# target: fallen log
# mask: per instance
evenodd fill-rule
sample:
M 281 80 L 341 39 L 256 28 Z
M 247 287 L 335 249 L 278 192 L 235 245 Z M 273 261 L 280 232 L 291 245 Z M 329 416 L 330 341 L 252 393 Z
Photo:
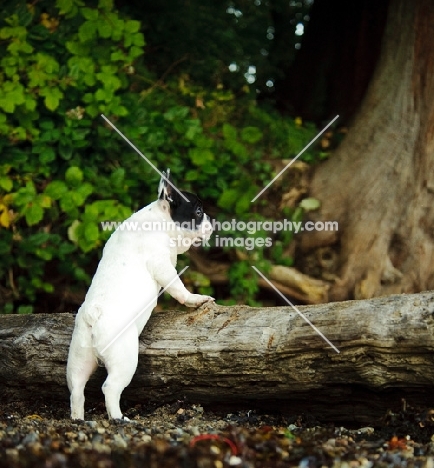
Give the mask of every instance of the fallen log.
M 318 328 L 340 352 L 336 351 L 291 307 L 253 308 L 242 306 L 225 307 L 208 304 L 197 310 L 154 312 L 141 337 L 139 364 L 135 377 L 124 393 L 124 406 L 140 402 L 167 402 L 186 397 L 192 402 L 228 408 L 257 408 L 285 410 L 298 413 L 307 412 L 329 420 L 367 422 L 385 413 L 388 408 L 397 409 L 405 397 L 409 404 L 434 405 L 434 291 L 411 295 L 397 295 L 360 301 L 352 301 L 299 307 L 300 312 Z M 0 315 L 0 393 L 2 401 L 29 400 L 38 396 L 67 401 L 68 395 L 65 378 L 65 368 L 74 315 L 65 313 L 49 315 Z M 100 387 L 105 377 L 105 369 L 99 368 L 87 385 L 86 400 L 104 401 Z

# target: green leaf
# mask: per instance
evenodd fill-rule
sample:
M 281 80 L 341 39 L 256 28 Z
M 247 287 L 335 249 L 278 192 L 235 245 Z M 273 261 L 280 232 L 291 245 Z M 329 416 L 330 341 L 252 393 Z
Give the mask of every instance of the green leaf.
M 60 181 L 56 180 L 58 181 L 53 181 L 49 183 L 46 187 L 44 192 L 50 197 L 55 200 L 59 200 L 62 196 L 68 192 L 68 189 L 66 185 L 63 181 Z
M 46 130 L 50 130 L 54 129 L 55 125 L 54 121 L 50 119 L 51 120 L 41 120 L 39 124 L 39 127 L 42 129 Z
M 45 149 L 40 153 L 39 158 L 41 164 L 46 164 L 55 160 L 56 156 L 54 149 L 50 147 L 45 147 Z
M 101 101 L 109 102 L 112 100 L 113 96 L 113 92 L 103 88 L 100 88 L 96 91 L 95 96 L 96 100 Z
M 78 216 L 77 212 L 77 208 L 74 199 L 68 193 L 63 196 L 62 196 L 60 200 L 60 204 L 61 210 L 67 213 L 71 216 L 73 215 L 77 215 Z
M 99 236 L 99 231 L 98 226 L 96 223 L 88 222 L 84 225 L 84 236 L 87 242 L 94 242 L 98 240 Z
M 138 33 L 134 35 L 132 43 L 134 45 L 132 46 L 143 47 L 147 44 L 146 43 L 144 37 L 145 36 L 141 33 Z M 143 51 L 142 52 L 143 54 Z
M 228 141 L 226 145 L 229 150 L 236 156 L 241 160 L 245 160 L 248 159 L 248 152 L 246 147 L 241 143 L 237 141 Z
M 99 14 L 97 9 L 87 8 L 89 7 L 84 7 L 80 9 L 80 11 L 82 15 L 86 20 L 95 21 L 98 19 Z
M 108 10 L 112 10 L 113 8 L 113 0 L 99 0 L 98 4 L 98 8 L 101 9 Z
M 142 47 L 138 47 L 133 45 L 130 49 L 128 56 L 133 60 L 142 55 L 143 55 L 144 51 Z
M 33 234 L 28 237 L 28 244 L 33 244 L 31 245 L 39 246 L 44 243 L 45 243 L 49 240 L 50 236 L 50 234 L 43 232 L 39 232 L 34 234 Z
M 78 229 L 81 225 L 81 222 L 78 220 L 74 220 L 70 226 L 67 231 L 68 238 L 71 242 L 76 243 L 78 242 Z
M 136 33 L 139 31 L 140 27 L 140 22 L 135 20 L 127 20 L 129 21 L 125 21 L 125 31 L 131 33 Z
M 214 145 L 214 140 L 210 138 L 209 138 L 202 134 L 198 134 L 194 139 L 194 143 L 197 147 L 202 148 L 212 148 Z
M 71 199 L 77 208 L 78 207 L 83 205 L 86 199 L 86 194 L 82 193 L 77 190 L 70 192 Z
M 0 39 L 7 39 L 11 37 L 13 37 L 13 28 L 8 27 L 4 27 L 0 29 Z
M 59 105 L 60 101 L 60 100 L 63 96 L 63 92 L 58 88 L 54 87 L 45 87 L 47 88 L 42 88 L 40 91 L 41 96 L 45 96 L 45 100 L 44 101 L 47 108 L 52 111 L 55 111 Z
M 116 42 L 120 41 L 122 38 L 124 31 L 124 29 L 125 21 L 117 18 L 112 18 L 114 19 L 110 19 L 113 24 L 112 36 L 112 40 Z
M 71 12 L 73 8 L 74 4 L 73 0 L 56 0 L 56 6 L 59 10 L 59 13 L 62 14 L 67 14 Z
M 73 151 L 74 147 L 70 144 L 68 145 L 64 144 L 60 144 L 59 147 L 59 155 L 65 160 L 70 160 L 73 154 Z
M 314 198 L 305 198 L 299 203 L 299 207 L 303 208 L 306 211 L 311 211 L 319 209 L 321 205 L 319 200 L 318 200 Z
M 90 220 L 94 220 L 98 219 L 99 213 L 99 211 L 98 204 L 95 203 L 91 203 L 86 205 L 84 214 L 83 219 Z
M 51 252 L 50 252 L 45 249 L 40 248 L 35 250 L 35 254 L 40 258 L 46 261 L 50 261 L 51 260 L 53 256 Z
M 6 98 L 0 96 L 0 108 L 1 108 L 7 113 L 13 113 L 15 109 L 15 104 L 14 102 L 9 100 Z
M 235 203 L 238 199 L 240 195 L 239 191 L 235 189 L 226 189 L 220 196 L 217 203 L 219 207 L 224 208 L 231 208 Z
M 37 204 L 43 208 L 47 208 L 51 207 L 52 203 L 52 198 L 45 194 L 38 194 L 36 199 L 35 202 Z
M 112 26 L 103 18 L 102 18 L 98 20 L 97 25 L 98 32 L 100 37 L 107 39 L 111 37 L 112 33 Z
M 25 91 L 24 87 L 20 83 L 8 81 L 5 81 L 0 89 L 0 106 L 8 113 L 13 113 L 16 106 L 23 104 L 25 101 Z
M 248 211 L 250 207 L 252 197 L 248 194 L 250 193 L 245 193 L 238 199 L 235 205 L 235 212 L 238 214 L 244 213 Z
M 246 127 L 242 129 L 241 134 L 241 139 L 247 143 L 251 143 L 252 144 L 256 143 L 262 139 L 263 135 L 260 129 L 256 127 Z
M 81 25 L 78 32 L 78 36 L 80 40 L 80 41 L 85 42 L 89 41 L 95 38 L 96 34 L 97 27 L 96 22 L 92 21 L 87 21 Z
M 194 148 L 189 150 L 189 156 L 193 164 L 197 165 L 198 166 L 204 165 L 214 160 L 214 154 L 209 149 L 205 148 Z
M 73 166 L 68 168 L 65 174 L 65 179 L 68 184 L 72 186 L 76 186 L 82 182 L 83 178 L 83 174 L 82 170 L 78 167 L 77 166 Z
M 224 138 L 227 140 L 236 140 L 237 136 L 237 132 L 236 128 L 231 125 L 227 123 L 224 123 L 222 129 Z
M 18 308 L 18 314 L 32 314 L 33 312 L 33 306 L 31 305 L 20 305 Z
M 201 122 L 198 120 L 188 120 L 185 122 L 189 125 L 187 130 L 185 134 L 185 137 L 189 140 L 194 140 L 197 135 L 202 133 L 203 130 L 201 126 Z
M 13 181 L 7 177 L 0 177 L 0 187 L 6 191 L 6 192 L 10 192 L 12 189 L 13 185 Z
M 125 174 L 125 169 L 123 168 L 118 168 L 111 174 L 110 179 L 112 184 L 117 187 L 120 187 L 124 180 Z
M 84 56 L 84 57 L 88 56 L 90 52 L 90 48 L 89 44 L 86 44 L 82 42 L 74 41 L 69 41 L 65 43 L 67 50 L 71 53 L 78 56 Z
M 13 303 L 11 302 L 7 302 L 6 304 L 5 302 L 2 313 L 5 314 L 12 314 L 14 309 Z
M 185 180 L 188 181 L 194 181 L 198 179 L 198 171 L 196 170 L 188 170 L 185 176 Z
M 88 86 L 94 86 L 96 82 L 95 75 L 92 73 L 86 73 L 84 76 L 84 83 Z
M 43 208 L 40 206 L 36 204 L 32 204 L 25 209 L 25 216 L 27 224 L 30 226 L 34 225 L 38 223 L 42 220 L 43 216 Z
M 92 185 L 90 183 L 84 182 L 85 183 L 81 183 L 75 190 L 76 193 L 84 200 L 91 194 L 93 193 L 94 189 Z

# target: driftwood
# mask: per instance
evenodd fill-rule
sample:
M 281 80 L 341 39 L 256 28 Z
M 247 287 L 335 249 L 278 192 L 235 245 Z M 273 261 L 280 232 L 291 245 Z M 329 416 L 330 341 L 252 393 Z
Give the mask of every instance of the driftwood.
M 229 408 L 250 408 L 283 409 L 296 413 L 306 412 L 335 421 L 372 421 L 372 417 L 383 415 L 388 409 L 397 410 L 403 397 L 409 404 L 428 405 L 434 402 L 434 291 L 411 295 L 398 295 L 366 300 L 306 306 L 298 308 L 341 352 L 336 352 L 290 307 L 264 308 L 205 306 L 197 310 L 154 312 L 141 337 L 139 366 L 132 382 L 125 392 L 123 406 L 140 402 L 167 402 L 186 397 L 192 402 Z M 65 368 L 74 315 L 66 313 L 54 315 L 0 315 L 0 398 L 8 400 L 29 400 L 38 396 L 65 401 L 69 398 L 65 380 Z M 101 367 L 87 385 L 86 400 L 104 401 L 100 388 L 105 376 L 105 370 Z
M 269 282 L 258 277 L 258 285 L 262 288 L 270 290 L 276 288 L 282 293 L 304 304 L 316 304 L 328 302 L 328 292 L 330 288 L 330 283 L 309 276 L 302 273 L 295 268 L 277 265 L 272 265 L 269 274 Z M 213 285 L 229 283 L 229 264 L 202 257 L 198 251 L 190 250 L 189 256 L 196 269 L 207 277 Z

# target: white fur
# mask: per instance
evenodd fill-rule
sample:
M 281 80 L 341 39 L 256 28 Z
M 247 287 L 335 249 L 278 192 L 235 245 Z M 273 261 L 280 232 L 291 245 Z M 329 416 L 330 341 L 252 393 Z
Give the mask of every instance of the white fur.
M 115 419 L 122 418 L 119 402 L 122 391 L 131 381 L 137 367 L 138 359 L 138 338 L 149 318 L 156 304 L 159 291 L 173 281 L 166 291 L 181 303 L 193 308 L 213 299 L 212 297 L 190 293 L 184 286 L 175 269 L 178 254 L 185 251 L 189 248 L 179 244 L 179 239 L 208 239 L 213 231 L 209 219 L 203 220 L 198 231 L 190 231 L 174 228 L 170 231 L 132 231 L 117 229 L 108 240 L 103 251 L 103 255 L 84 301 L 77 314 L 69 352 L 67 367 L 67 376 L 68 386 L 71 393 L 71 418 L 84 420 L 84 388 L 89 378 L 96 368 L 98 359 L 102 361 L 107 369 L 108 375 L 102 387 L 109 417 Z M 131 216 L 127 221 L 141 226 L 145 222 L 171 222 L 169 202 L 165 200 L 157 200 Z M 130 323 L 126 330 L 115 340 L 120 331 Z

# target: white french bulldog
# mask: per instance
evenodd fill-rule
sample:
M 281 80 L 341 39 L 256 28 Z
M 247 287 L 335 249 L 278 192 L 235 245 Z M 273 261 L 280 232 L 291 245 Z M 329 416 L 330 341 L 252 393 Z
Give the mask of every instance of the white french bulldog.
M 124 222 L 139 228 L 130 230 L 119 226 L 106 243 L 101 260 L 84 301 L 77 314 L 67 362 L 67 381 L 71 396 L 71 418 L 84 420 L 84 387 L 100 361 L 105 365 L 108 375 L 102 387 L 109 419 L 124 419 L 120 407 L 120 397 L 123 390 L 131 381 L 138 363 L 139 336 L 147 322 L 156 304 L 160 288 L 165 288 L 170 295 L 188 307 L 197 307 L 214 299 L 209 296 L 190 293 L 184 286 L 175 269 L 178 254 L 185 252 L 192 243 L 201 239 L 208 240 L 212 233 L 212 227 L 209 218 L 204 214 L 202 204 L 196 195 L 182 191 L 188 202 L 183 198 L 170 181 L 170 170 L 160 181 L 157 200 L 134 214 Z M 148 229 L 153 224 L 162 228 Z M 144 231 L 140 226 L 147 226 Z

